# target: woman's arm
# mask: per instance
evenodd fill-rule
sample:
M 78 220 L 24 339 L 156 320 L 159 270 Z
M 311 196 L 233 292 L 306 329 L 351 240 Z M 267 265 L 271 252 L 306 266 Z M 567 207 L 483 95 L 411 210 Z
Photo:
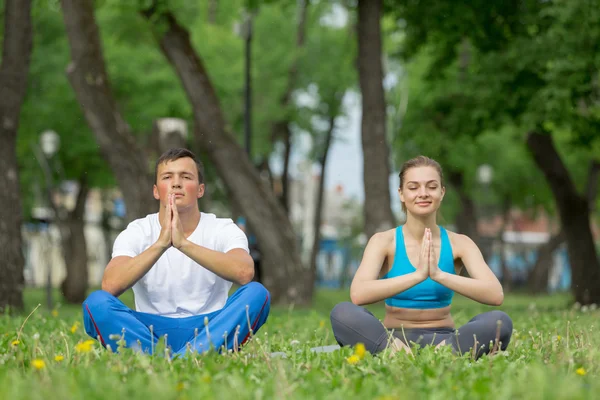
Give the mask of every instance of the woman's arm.
M 455 235 L 455 251 L 462 261 L 470 276 L 470 278 L 448 273 L 443 271 L 438 268 L 430 269 L 430 276 L 433 280 L 446 287 L 462 295 L 471 299 L 487 305 L 498 306 L 503 303 L 504 296 L 502 286 L 497 278 L 485 261 L 480 250 L 477 246 L 468 236 L 462 235 Z M 436 257 L 432 257 L 434 261 Z
M 375 303 L 395 295 L 408 289 L 425 280 L 428 273 L 425 263 L 424 268 L 418 268 L 415 272 L 392 278 L 386 279 L 379 279 L 379 275 L 387 254 L 387 248 L 390 243 L 390 235 L 385 233 L 376 233 L 369 241 L 365 249 L 362 260 L 351 284 L 350 295 L 352 302 L 357 305 L 365 305 Z M 421 251 L 422 255 L 421 260 L 426 260 L 426 254 L 423 252 L 429 248 L 425 246 L 425 238 Z M 419 261 L 419 265 L 423 264 Z

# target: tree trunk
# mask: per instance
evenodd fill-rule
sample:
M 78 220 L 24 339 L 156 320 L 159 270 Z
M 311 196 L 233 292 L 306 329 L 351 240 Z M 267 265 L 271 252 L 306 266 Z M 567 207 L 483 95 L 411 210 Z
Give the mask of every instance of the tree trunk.
M 110 87 L 109 78 L 105 66 L 99 32 L 95 19 L 93 0 L 61 0 L 72 60 L 67 69 L 68 78 L 104 157 L 114 173 L 125 200 L 128 220 L 136 219 L 157 211 L 157 204 L 152 195 L 153 180 L 148 161 L 142 149 L 137 145 L 129 127 L 122 117 L 117 107 Z
M 596 160 L 591 160 L 588 175 L 588 179 L 586 187 L 586 196 L 588 203 L 588 207 L 590 211 L 590 215 L 594 213 L 596 208 L 596 200 L 598 192 L 600 173 L 600 162 Z
M 320 228 L 322 220 L 322 214 L 324 199 L 324 193 L 326 174 L 326 166 L 327 160 L 335 126 L 335 116 L 331 116 L 329 122 L 329 127 L 325 137 L 321 157 L 319 158 L 319 162 L 321 169 L 321 176 L 319 182 L 313 224 L 314 233 L 310 262 L 312 279 L 313 283 L 316 279 L 317 271 L 316 259 L 320 249 L 320 242 L 321 236 Z
M 66 271 L 66 276 L 61 285 L 62 293 L 68 303 L 76 304 L 81 303 L 85 300 L 88 287 L 88 255 L 84 229 L 85 225 L 84 217 L 86 202 L 89 191 L 87 180 L 84 178 L 79 180 L 79 190 L 74 209 L 68 213 L 65 219 L 58 222 L 61 234 L 61 241 Z
M 109 194 L 106 189 L 102 189 L 101 193 L 102 209 L 101 227 L 104 240 L 105 244 L 105 259 L 109 261 L 112 257 L 112 247 L 113 241 L 112 237 L 111 214 L 108 207 L 109 198 Z
M 287 111 L 290 106 L 293 91 L 296 85 L 300 56 L 300 52 L 305 43 L 307 11 L 309 2 L 308 0 L 297 0 L 298 12 L 295 56 L 288 71 L 288 78 L 286 88 L 280 100 L 280 107 L 285 110 L 284 117 L 282 120 L 276 121 L 272 124 L 272 140 L 282 139 L 284 146 L 284 157 L 282 177 L 281 182 L 282 186 L 281 201 L 286 211 L 289 212 L 289 174 L 292 146 L 292 133 L 289 126 L 290 122 L 290 113 Z
M 448 180 L 458 194 L 461 207 L 460 211 L 456 217 L 456 226 L 459 233 L 469 236 L 479 247 L 481 243 L 477 225 L 477 214 L 475 205 L 471 197 L 467 193 L 464 186 L 464 177 L 462 172 L 449 171 L 447 174 Z
M 566 237 L 562 229 L 557 235 L 551 237 L 548 242 L 543 245 L 539 248 L 535 264 L 528 276 L 528 285 L 530 292 L 535 294 L 540 293 L 546 293 L 548 290 L 548 284 L 550 268 L 552 264 L 552 257 L 555 250 L 564 242 Z M 600 173 L 600 163 L 592 159 L 589 167 L 588 178 L 586 186 L 586 195 L 590 214 L 594 213 L 596 199 L 598 191 L 598 180 Z
M 550 268 L 553 263 L 553 257 L 554 251 L 565 241 L 565 235 L 562 229 L 558 234 L 551 237 L 548 242 L 545 243 L 539 247 L 535 264 L 528 276 L 528 287 L 530 292 L 534 294 L 546 293 L 548 289 L 549 276 Z
M 258 172 L 243 149 L 236 141 L 226 125 L 216 93 L 201 59 L 192 46 L 187 30 L 178 24 L 174 16 L 168 12 L 158 13 L 154 8 L 142 12 L 156 27 L 156 35 L 162 51 L 177 73 L 192 105 L 195 123 L 195 135 L 219 173 L 223 181 L 248 219 L 249 226 L 256 235 L 261 249 L 263 281 L 271 293 L 273 303 L 289 303 L 306 304 L 310 303 L 313 283 L 306 280 L 310 270 L 302 265 L 298 247 L 298 240 L 285 211 L 271 189 L 262 182 Z
M 8 307 L 19 310 L 23 308 L 23 296 L 24 278 L 23 274 L 24 262 L 21 230 L 22 220 L 18 164 L 16 156 L 16 139 L 18 130 L 21 106 L 26 93 L 28 72 L 32 47 L 31 0 L 5 0 L 4 40 L 3 44 L 2 61 L 0 69 L 0 140 L 0 188 L 0 245 L 2 261 L 0 265 L 0 313 Z
M 504 198 L 502 209 L 502 225 L 498 237 L 500 244 L 500 262 L 502 277 L 501 281 L 504 291 L 508 292 L 511 288 L 512 284 L 512 279 L 511 272 L 506 261 L 505 250 L 504 234 L 507 226 L 510 220 L 511 202 L 510 198 L 508 196 Z
M 281 192 L 280 201 L 285 210 L 289 213 L 289 173 L 291 156 L 292 146 L 292 137 L 289 125 L 289 120 L 284 122 L 279 122 L 274 124 L 273 133 L 282 138 L 284 146 L 283 168 L 281 180 Z
M 590 217 L 588 199 L 578 193 L 569 174 L 554 145 L 551 135 L 538 132 L 529 132 L 527 139 L 527 144 L 537 165 L 543 172 L 550 186 L 558 208 L 562 229 L 566 236 L 567 248 L 572 274 L 572 290 L 576 301 L 582 304 L 600 303 L 600 264 L 597 256 L 590 225 Z
M 358 67 L 360 86 L 362 97 L 362 120 L 361 125 L 363 157 L 363 175 L 365 199 L 363 208 L 365 221 L 365 234 L 370 237 L 377 232 L 391 229 L 396 223 L 391 207 L 389 183 L 390 170 L 389 159 L 389 150 L 386 135 L 386 108 L 383 84 L 382 50 L 381 29 L 380 22 L 382 11 L 382 0 L 358 0 Z
M 208 22 L 211 24 L 215 24 L 217 19 L 218 5 L 218 0 L 209 0 L 208 3 Z

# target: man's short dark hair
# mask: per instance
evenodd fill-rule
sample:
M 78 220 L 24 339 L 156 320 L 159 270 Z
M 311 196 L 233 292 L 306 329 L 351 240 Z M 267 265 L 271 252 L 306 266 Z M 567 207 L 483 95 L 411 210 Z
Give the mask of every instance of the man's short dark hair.
M 184 148 L 173 148 L 168 150 L 161 155 L 156 162 L 155 167 L 155 183 L 157 180 L 158 168 L 160 164 L 161 164 L 187 157 L 191 158 L 196 164 L 197 168 L 199 183 L 204 183 L 203 165 L 201 161 L 197 158 L 195 154 L 189 150 Z

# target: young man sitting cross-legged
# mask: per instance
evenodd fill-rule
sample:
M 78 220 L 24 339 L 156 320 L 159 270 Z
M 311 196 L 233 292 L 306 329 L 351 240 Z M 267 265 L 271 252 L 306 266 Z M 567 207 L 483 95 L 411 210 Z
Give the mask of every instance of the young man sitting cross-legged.
M 159 212 L 131 222 L 115 241 L 111 260 L 105 270 L 100 291 L 93 292 L 83 303 L 83 315 L 86 332 L 113 350 L 117 349 L 119 337 L 123 336 L 125 346 L 149 353 L 153 352 L 159 339 L 165 336 L 172 354 L 185 354 L 188 350 L 201 353 L 211 349 L 237 349 L 266 322 L 270 308 L 270 295 L 262 285 L 252 281 L 254 274 L 254 264 L 249 254 L 247 237 L 231 219 L 224 219 L 199 211 L 198 200 L 204 193 L 202 167 L 195 155 L 186 149 L 172 149 L 163 154 L 155 164 L 156 182 L 153 189 L 154 196 L 160 203 Z M 117 298 L 129 288 L 133 288 L 136 311 L 130 309 Z M 233 282 L 242 286 L 231 296 L 227 297 Z

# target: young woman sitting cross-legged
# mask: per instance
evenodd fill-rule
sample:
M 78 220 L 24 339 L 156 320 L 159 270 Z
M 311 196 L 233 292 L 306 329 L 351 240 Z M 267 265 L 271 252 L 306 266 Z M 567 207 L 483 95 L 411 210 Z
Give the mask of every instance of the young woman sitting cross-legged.
M 503 301 L 503 291 L 500 283 L 485 261 L 477 245 L 467 236 L 448 231 L 436 223 L 436 215 L 445 194 L 442 170 L 437 162 L 422 155 L 406 162 L 401 169 L 399 194 L 407 219 L 404 225 L 372 236 L 365 249 L 362 261 L 352 282 L 350 296 L 352 301 L 337 304 L 331 312 L 331 321 L 335 338 L 341 346 L 363 343 L 368 351 L 375 354 L 388 347 L 409 352 L 412 345 L 450 346 L 456 354 L 470 353 L 476 358 L 499 349 L 505 350 L 509 344 L 513 328 L 511 318 L 503 311 L 495 310 L 478 315 L 456 330 L 450 310 L 454 292 L 487 305 L 500 306 Z M 383 323 L 361 306 L 378 302 L 384 300 L 386 312 Z M 462 266 L 467 270 L 469 277 L 459 276 Z

